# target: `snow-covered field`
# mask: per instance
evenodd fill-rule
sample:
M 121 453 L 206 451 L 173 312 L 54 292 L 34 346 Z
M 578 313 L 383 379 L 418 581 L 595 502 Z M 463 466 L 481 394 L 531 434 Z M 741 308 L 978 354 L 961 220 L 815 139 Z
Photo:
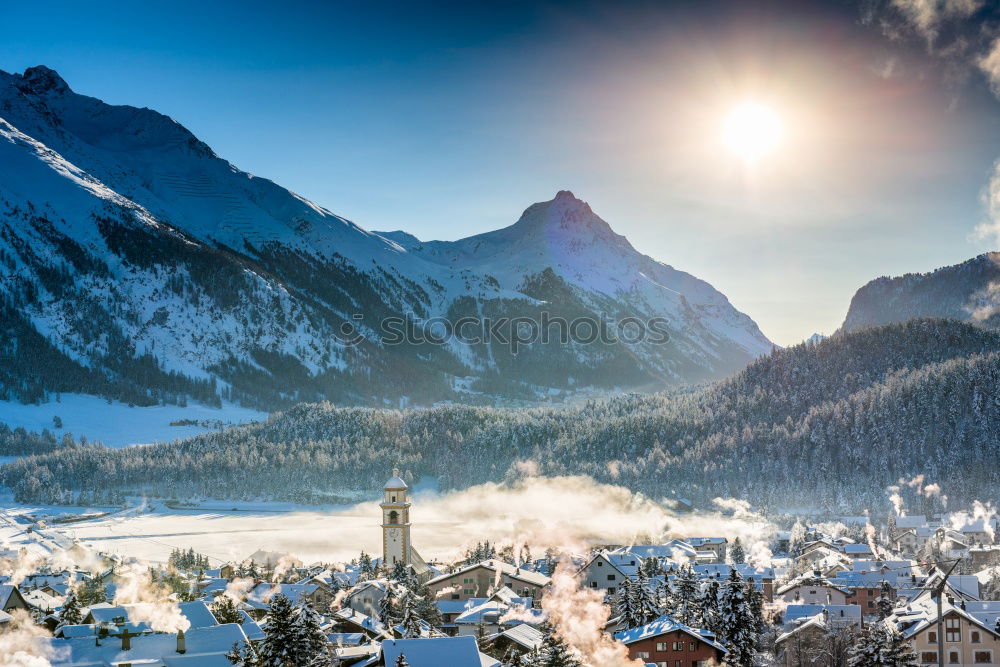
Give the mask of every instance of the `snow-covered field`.
M 68 432 L 77 437 L 84 435 L 90 440 L 96 440 L 113 447 L 170 441 L 203 433 L 214 428 L 210 425 L 220 421 L 223 425 L 239 424 L 267 419 L 266 413 L 233 405 L 224 405 L 220 410 L 191 402 L 187 407 L 174 406 L 131 407 L 119 402 L 111 402 L 95 396 L 75 394 L 63 394 L 61 400 L 37 405 L 29 405 L 8 401 L 0 401 L 0 422 L 14 428 L 21 426 L 30 431 L 38 432 L 47 428 L 58 436 Z M 200 425 L 170 426 L 177 420 L 194 420 Z M 54 417 L 59 417 L 63 428 L 54 428 Z
M 417 485 L 411 512 L 413 544 L 425 558 L 451 559 L 479 541 L 527 543 L 535 549 L 558 545 L 582 550 L 594 543 L 629 544 L 670 535 L 722 533 L 738 535 L 751 545 L 775 529 L 766 522 L 745 516 L 738 520 L 714 514 L 674 515 L 669 509 L 620 487 L 597 483 L 587 477 L 534 478 L 510 485 L 485 484 L 450 493 L 436 493 L 432 483 Z M 45 540 L 78 539 L 95 551 L 112 552 L 153 561 L 165 561 L 173 548 L 191 548 L 220 561 L 241 560 L 258 550 L 288 552 L 305 561 L 347 561 L 363 550 L 373 554 L 381 554 L 381 512 L 375 499 L 349 506 L 323 508 L 255 503 L 213 502 L 210 506 L 187 509 L 168 508 L 159 502 L 69 524 L 48 519 Z M 27 525 L 24 514 L 42 515 L 66 512 L 78 516 L 89 508 L 23 507 L 9 501 L 0 498 L 0 549 L 12 536 L 11 519 Z

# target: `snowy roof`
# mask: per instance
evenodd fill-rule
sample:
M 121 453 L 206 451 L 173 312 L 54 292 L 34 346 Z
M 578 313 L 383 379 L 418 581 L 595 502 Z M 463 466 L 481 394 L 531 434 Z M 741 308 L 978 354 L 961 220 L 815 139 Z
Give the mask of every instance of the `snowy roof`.
M 696 629 L 676 621 L 669 616 L 663 616 L 649 624 L 619 632 L 614 635 L 615 639 L 623 643 L 628 644 L 676 631 L 681 631 L 709 644 L 722 652 L 726 652 L 725 648 L 716 641 L 714 634 L 705 630 Z
M 928 522 L 925 516 L 919 515 L 915 515 L 911 516 L 906 516 L 896 517 L 895 521 L 897 528 L 903 529 L 906 528 L 916 528 L 928 525 Z
M 455 624 L 479 624 L 480 622 L 489 624 L 500 623 L 501 618 L 509 612 L 514 611 L 518 620 L 511 622 L 523 622 L 540 623 L 543 619 L 543 614 L 541 610 L 532 608 L 532 598 L 518 598 L 510 603 L 494 600 L 489 600 L 464 611 L 453 620 Z
M 239 624 L 226 624 L 196 629 L 185 633 L 187 655 L 201 658 L 178 664 L 172 659 L 182 657 L 176 652 L 177 634 L 155 633 L 135 636 L 131 640 L 131 650 L 122 651 L 120 638 L 110 638 L 103 640 L 100 646 L 96 645 L 92 636 L 72 639 L 44 639 L 39 641 L 51 649 L 53 667 L 68 667 L 74 665 L 111 665 L 123 663 L 140 664 L 150 667 L 168 666 L 174 664 L 194 665 L 210 667 L 221 665 L 213 655 L 219 655 L 225 660 L 224 654 L 230 650 L 235 642 L 246 643 L 246 637 Z
M 544 634 L 533 626 L 526 624 L 519 624 L 505 630 L 497 635 L 499 637 L 504 637 L 530 650 L 540 646 L 544 638 Z
M 408 489 L 408 484 L 400 478 L 398 469 L 393 469 L 393 476 L 385 483 L 384 490 L 399 490 Z
M 253 618 L 244 610 L 238 610 L 243 620 L 241 625 L 245 634 L 250 641 L 258 641 L 264 639 L 264 632 Z
M 407 663 L 412 667 L 440 667 L 444 665 L 451 667 L 481 667 L 482 663 L 475 636 L 457 636 L 452 637 L 386 640 L 381 643 L 382 662 L 386 665 L 395 665 L 400 654 L 404 655 Z
M 843 552 L 849 554 L 864 554 L 871 555 L 872 552 L 870 546 L 862 543 L 863 544 L 847 544 L 842 547 Z
M 831 618 L 838 619 L 847 619 L 854 620 L 860 623 L 862 616 L 862 611 L 860 605 L 825 605 L 803 604 L 790 604 L 785 608 L 784 615 L 784 620 L 787 625 L 805 618 L 809 618 L 822 613 L 825 609 Z
M 268 609 L 271 598 L 277 594 L 281 594 L 287 597 L 293 605 L 299 604 L 302 597 L 307 597 L 319 589 L 317 584 L 282 584 L 262 582 L 248 592 L 245 602 L 248 606 L 259 609 Z
M 696 548 L 712 545 L 718 545 L 727 544 L 728 542 L 727 538 L 723 537 L 689 537 L 684 539 L 685 542 Z
M 493 559 L 469 565 L 449 574 L 443 574 L 428 581 L 427 585 L 440 582 L 480 567 L 493 571 L 500 570 L 503 575 L 538 586 L 547 586 L 551 580 L 548 576 L 529 570 L 519 568 L 499 560 Z

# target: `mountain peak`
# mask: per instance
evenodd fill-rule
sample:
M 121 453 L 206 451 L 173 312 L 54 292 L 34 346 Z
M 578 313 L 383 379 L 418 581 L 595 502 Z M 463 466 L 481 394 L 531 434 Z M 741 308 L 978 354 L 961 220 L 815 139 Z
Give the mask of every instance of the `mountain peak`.
M 21 77 L 31 90 L 36 93 L 43 93 L 51 91 L 58 93 L 70 92 L 69 86 L 56 71 L 43 65 L 30 67 L 25 70 Z

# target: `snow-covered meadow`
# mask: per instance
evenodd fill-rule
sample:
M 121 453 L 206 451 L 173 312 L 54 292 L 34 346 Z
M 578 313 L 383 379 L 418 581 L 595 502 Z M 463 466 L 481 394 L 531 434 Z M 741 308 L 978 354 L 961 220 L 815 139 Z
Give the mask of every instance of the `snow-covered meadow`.
M 229 404 L 217 409 L 192 402 L 184 407 L 173 405 L 142 407 L 133 407 L 117 401 L 110 402 L 97 396 L 77 394 L 63 394 L 59 400 L 40 404 L 24 404 L 13 401 L 0 401 L 0 422 L 12 428 L 23 427 L 30 432 L 39 432 L 46 428 L 60 438 L 64 433 L 71 433 L 74 437 L 85 436 L 92 441 L 99 441 L 111 447 L 167 442 L 200 434 L 213 429 L 216 424 L 231 425 L 266 420 L 267 413 Z M 170 423 L 184 420 L 188 424 L 176 426 Z M 56 427 L 56 416 L 61 421 L 61 428 Z

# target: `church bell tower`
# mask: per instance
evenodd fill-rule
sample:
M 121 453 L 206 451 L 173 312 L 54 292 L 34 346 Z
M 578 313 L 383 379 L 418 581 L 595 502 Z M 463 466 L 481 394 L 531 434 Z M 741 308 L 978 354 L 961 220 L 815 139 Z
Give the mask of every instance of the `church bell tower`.
M 393 469 L 392 476 L 386 483 L 384 487 L 384 499 L 380 506 L 382 510 L 383 548 L 383 564 L 390 568 L 395 564 L 400 562 L 406 565 L 411 565 L 411 553 L 410 522 L 409 515 L 410 503 L 407 498 L 407 484 L 402 480 L 398 469 Z

